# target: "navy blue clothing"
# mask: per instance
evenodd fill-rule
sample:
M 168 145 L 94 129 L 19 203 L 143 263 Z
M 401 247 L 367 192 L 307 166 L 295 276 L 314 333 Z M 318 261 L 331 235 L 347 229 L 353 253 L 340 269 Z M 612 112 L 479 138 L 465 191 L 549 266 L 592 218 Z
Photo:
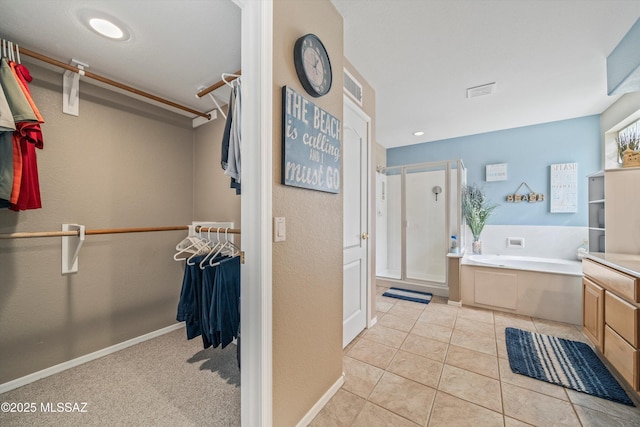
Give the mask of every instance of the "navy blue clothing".
M 212 262 L 220 264 L 211 267 L 207 261 L 204 270 L 198 265 L 204 256 L 193 257 L 194 265 L 186 264 L 184 273 L 180 300 L 178 304 L 177 321 L 185 321 L 187 332 L 187 338 L 192 339 L 201 334 L 204 348 L 221 346 L 225 347 L 239 336 L 240 312 L 240 257 L 218 257 Z
M 185 264 L 184 274 L 180 298 L 178 306 L 176 320 L 185 322 L 187 333 L 187 338 L 192 339 L 202 334 L 202 330 L 199 313 L 199 300 L 198 293 L 201 288 L 202 278 L 202 272 L 197 265 L 191 265 Z M 202 258 L 202 256 L 196 258 Z
M 234 257 L 222 261 L 217 267 L 215 271 L 214 292 L 216 303 L 211 305 L 209 320 L 210 320 L 209 327 L 215 340 L 220 342 L 223 349 L 238 336 L 240 321 L 240 257 Z

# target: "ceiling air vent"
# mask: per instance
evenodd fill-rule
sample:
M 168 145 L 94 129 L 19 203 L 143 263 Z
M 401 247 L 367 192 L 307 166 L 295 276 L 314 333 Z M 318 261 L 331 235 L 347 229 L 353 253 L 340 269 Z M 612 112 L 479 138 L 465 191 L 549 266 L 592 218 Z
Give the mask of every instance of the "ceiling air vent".
M 467 98 L 472 98 L 481 96 L 488 95 L 495 93 L 496 82 L 470 88 L 467 89 Z
M 362 105 L 362 100 L 363 94 L 362 85 L 344 68 L 344 88 L 345 92 L 351 96 L 361 107 Z

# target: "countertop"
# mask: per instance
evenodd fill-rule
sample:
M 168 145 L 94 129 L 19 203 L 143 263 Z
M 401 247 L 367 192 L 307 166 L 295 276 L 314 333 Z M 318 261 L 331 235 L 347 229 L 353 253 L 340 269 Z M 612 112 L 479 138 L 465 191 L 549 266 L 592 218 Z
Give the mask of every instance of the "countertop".
M 594 252 L 590 252 L 585 257 L 608 266 L 619 270 L 636 277 L 640 278 L 640 255 Z

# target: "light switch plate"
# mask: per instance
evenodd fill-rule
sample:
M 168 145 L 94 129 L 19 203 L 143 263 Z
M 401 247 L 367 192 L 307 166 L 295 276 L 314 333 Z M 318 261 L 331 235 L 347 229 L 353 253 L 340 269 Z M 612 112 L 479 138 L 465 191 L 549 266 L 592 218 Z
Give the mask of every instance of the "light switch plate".
M 274 229 L 273 233 L 274 237 L 274 242 L 286 241 L 286 226 L 285 217 L 274 217 Z

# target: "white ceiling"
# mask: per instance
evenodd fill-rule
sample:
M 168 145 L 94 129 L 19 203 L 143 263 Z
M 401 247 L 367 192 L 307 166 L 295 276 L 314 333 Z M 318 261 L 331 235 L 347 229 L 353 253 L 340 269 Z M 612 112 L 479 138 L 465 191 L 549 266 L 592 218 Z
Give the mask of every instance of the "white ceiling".
M 203 112 L 211 111 L 215 105 L 208 95 L 197 99 L 195 95 L 201 87 L 207 87 L 220 80 L 222 72 L 231 73 L 240 69 L 240 9 L 230 0 L 95 0 L 89 1 L 67 0 L 0 0 L 0 38 L 8 39 L 29 49 L 66 63 L 73 59 L 89 64 L 89 71 Z M 110 40 L 91 31 L 79 17 L 89 10 L 110 15 L 126 25 L 132 34 L 132 39 L 124 43 Z M 223 88 L 215 93 L 223 100 L 228 100 L 228 92 Z
M 331 0 L 344 17 L 345 55 L 376 90 L 376 139 L 387 148 L 601 113 L 618 98 L 606 96 L 606 57 L 640 15 L 640 0 Z M 223 72 L 232 72 L 240 68 L 240 9 L 230 0 L 0 0 L 0 36 L 63 62 L 75 59 L 88 63 L 92 72 L 158 95 L 201 111 L 210 111 L 215 106 L 208 97 L 196 99 L 195 94 L 200 88 L 215 83 Z M 87 8 L 114 16 L 131 30 L 134 39 L 124 43 L 108 40 L 91 32 L 77 17 Z M 495 95 L 471 99 L 465 99 L 466 88 L 496 81 L 497 89 Z M 417 129 L 426 132 L 421 138 L 411 135 Z M 217 94 L 223 101 L 228 96 L 222 88 Z
M 376 129 L 378 142 L 387 147 L 400 146 L 578 117 L 600 113 L 618 98 L 606 95 L 606 58 L 640 15 L 640 0 L 331 0 L 344 18 L 345 55 L 376 90 Z M 496 82 L 496 93 L 491 96 L 466 99 L 466 88 Z M 426 134 L 416 138 L 412 133 L 421 130 Z

